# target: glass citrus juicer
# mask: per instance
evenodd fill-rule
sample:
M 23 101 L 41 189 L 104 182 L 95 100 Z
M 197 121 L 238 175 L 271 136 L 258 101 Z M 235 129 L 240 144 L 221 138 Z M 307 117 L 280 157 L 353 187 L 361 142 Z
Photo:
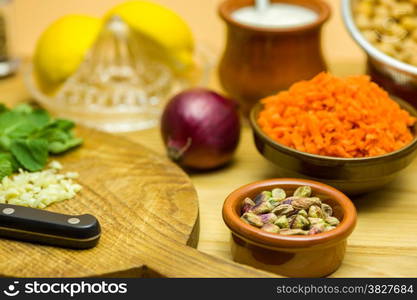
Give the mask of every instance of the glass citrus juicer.
M 26 83 L 33 97 L 44 107 L 57 116 L 71 119 L 83 125 L 111 132 L 122 132 L 146 129 L 157 125 L 164 105 L 169 97 L 182 90 L 194 86 L 207 84 L 211 68 L 207 53 L 201 49 L 197 49 L 194 59 L 194 65 L 187 71 L 179 74 L 170 67 L 161 48 L 149 38 L 134 31 L 118 16 L 113 16 L 103 27 L 96 41 L 77 70 L 66 81 L 53 91 L 47 91 L 39 81 L 31 65 L 26 77 Z

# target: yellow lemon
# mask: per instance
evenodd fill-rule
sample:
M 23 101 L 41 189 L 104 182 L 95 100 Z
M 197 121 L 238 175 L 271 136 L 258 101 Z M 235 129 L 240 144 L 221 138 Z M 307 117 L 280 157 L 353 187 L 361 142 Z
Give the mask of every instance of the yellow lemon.
M 193 56 L 194 44 L 191 30 L 185 21 L 181 17 L 171 10 L 163 6 L 148 1 L 138 0 L 123 3 L 115 7 L 106 15 L 106 19 L 112 16 L 116 15 L 120 17 L 135 31 L 146 36 L 161 46 L 164 50 L 165 54 L 174 68 L 178 71 L 183 71 L 192 65 L 193 61 Z
M 46 88 L 51 89 L 55 87 L 66 79 L 78 69 L 88 51 L 91 47 L 99 34 L 102 22 L 99 18 L 81 15 L 67 15 L 57 20 L 46 29 L 38 40 L 34 56 L 34 66 L 38 81 Z

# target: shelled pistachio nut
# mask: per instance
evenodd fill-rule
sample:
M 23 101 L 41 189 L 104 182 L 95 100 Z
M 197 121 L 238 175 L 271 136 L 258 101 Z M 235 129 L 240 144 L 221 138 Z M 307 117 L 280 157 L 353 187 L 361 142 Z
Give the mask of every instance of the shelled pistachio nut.
M 251 225 L 258 227 L 262 227 L 264 224 L 262 221 L 261 217 L 253 213 L 249 212 L 245 213 L 244 213 L 241 218 L 242 220 Z
M 244 199 L 242 209 L 242 213 L 245 213 L 249 211 L 255 206 L 255 202 L 251 199 L 247 197 L 247 198 Z
M 259 215 L 263 224 L 267 224 L 271 223 L 271 224 L 275 222 L 277 220 L 277 216 L 275 214 L 271 213 L 266 213 L 268 214 L 263 214 Z
M 308 210 L 308 217 L 317 218 L 323 218 L 323 213 L 322 208 L 316 205 L 312 205 Z
M 297 188 L 294 193 L 293 196 L 298 197 L 310 197 L 312 193 L 312 190 L 310 186 L 301 186 Z
M 276 225 L 272 224 L 265 224 L 261 229 L 264 231 L 274 233 L 278 233 L 280 232 L 280 228 Z
M 272 213 L 276 214 L 277 216 L 286 215 L 294 211 L 294 208 L 289 204 L 282 204 L 278 206 L 273 210 L 272 209 Z
M 320 198 L 314 196 L 311 187 L 305 186 L 301 186 L 296 189 L 292 196 L 287 197 L 286 191 L 277 187 L 271 191 L 264 191 L 258 194 L 253 200 L 250 198 L 244 198 L 242 205 L 242 213 L 241 218 L 244 222 L 268 232 L 289 235 L 307 235 L 316 234 L 332 230 L 338 226 L 340 221 L 337 217 L 333 216 L 333 210 L 331 206 L 322 202 Z
M 308 220 L 308 219 L 301 215 L 296 215 L 292 222 L 290 223 L 290 227 L 293 229 L 309 229 L 310 223 Z
M 274 224 L 278 226 L 282 229 L 287 228 L 289 228 L 289 223 L 287 217 L 284 215 L 283 215 L 279 217 L 275 220 Z
M 283 189 L 279 188 L 277 188 L 272 190 L 272 197 L 278 200 L 278 201 L 282 201 L 286 199 L 286 193 Z
M 285 235 L 308 235 L 308 231 L 300 229 L 283 229 L 278 233 Z

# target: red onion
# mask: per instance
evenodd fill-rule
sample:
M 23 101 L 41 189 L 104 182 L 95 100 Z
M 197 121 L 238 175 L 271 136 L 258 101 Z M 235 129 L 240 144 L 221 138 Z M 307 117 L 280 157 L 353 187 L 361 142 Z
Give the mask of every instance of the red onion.
M 235 102 L 207 89 L 198 88 L 183 92 L 173 97 L 167 105 L 162 116 L 161 127 L 161 132 L 169 157 L 180 165 L 187 168 L 204 170 L 218 167 L 223 165 L 230 161 L 238 145 L 240 136 L 240 121 L 236 103 Z

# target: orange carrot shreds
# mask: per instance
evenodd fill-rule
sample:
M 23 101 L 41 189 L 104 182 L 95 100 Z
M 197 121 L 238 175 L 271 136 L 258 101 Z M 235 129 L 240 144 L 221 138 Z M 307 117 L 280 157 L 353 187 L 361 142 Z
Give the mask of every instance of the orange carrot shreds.
M 378 156 L 395 151 L 409 144 L 414 138 L 410 129 L 417 120 L 390 98 L 387 92 L 371 81 L 369 77 L 364 75 L 345 78 L 339 78 L 327 73 L 321 73 L 311 80 L 298 82 L 291 86 L 289 90 L 281 92 L 276 95 L 261 99 L 264 108 L 260 113 L 257 121 L 262 130 L 270 137 L 277 142 L 301 151 L 319 155 L 349 158 L 356 158 Z

